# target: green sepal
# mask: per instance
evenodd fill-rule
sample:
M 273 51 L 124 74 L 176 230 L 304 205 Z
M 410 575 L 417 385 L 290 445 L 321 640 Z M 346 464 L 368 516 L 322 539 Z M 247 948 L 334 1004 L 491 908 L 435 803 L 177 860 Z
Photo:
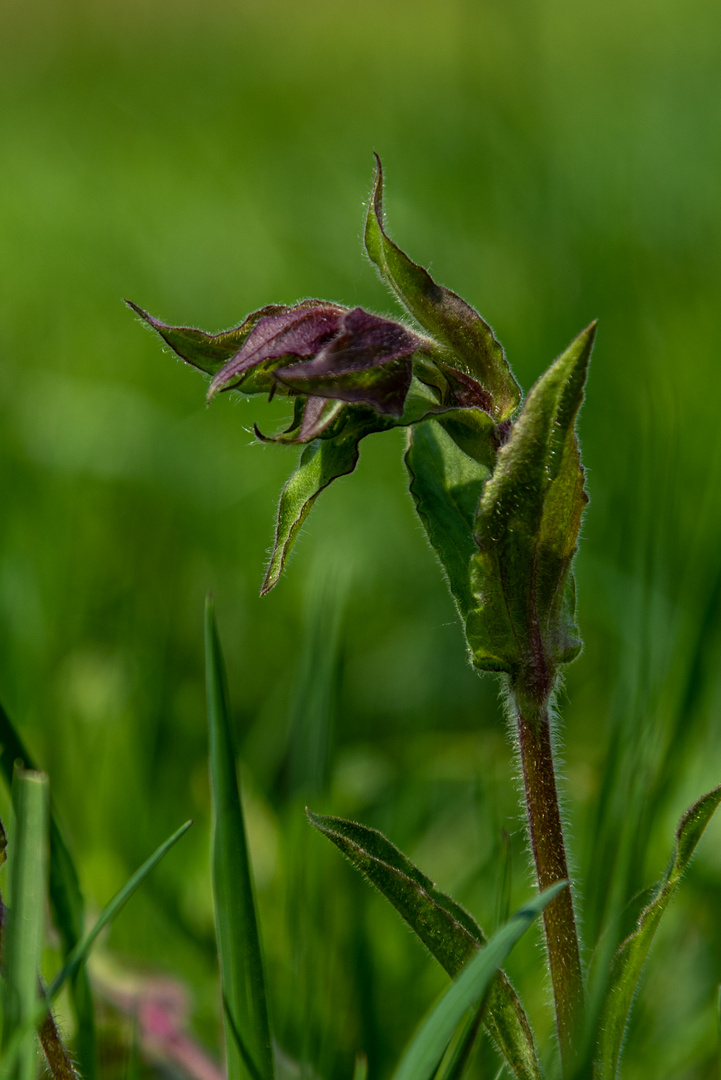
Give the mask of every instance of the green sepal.
M 475 523 L 477 550 L 471 565 L 471 588 L 478 604 L 466 620 L 466 634 L 474 664 L 481 670 L 504 671 L 530 690 L 537 700 L 549 691 L 558 664 L 574 660 L 583 645 L 574 619 L 575 595 L 570 573 L 583 511 L 588 502 L 575 429 L 595 333 L 595 322 L 579 335 L 533 387 L 505 445 L 498 452 L 496 467 L 484 489 Z
M 449 975 L 455 979 L 467 962 L 486 942 L 486 937 L 471 915 L 444 893 L 380 832 L 352 821 L 307 811 L 310 822 L 334 843 L 377 889 L 387 898 Z M 491 1037 L 513 1073 L 520 1080 L 538 1080 L 541 1076 L 529 1021 L 515 991 L 502 971 L 490 990 L 484 1021 Z
M 384 416 L 367 406 L 346 404 L 340 413 L 333 412 L 329 425 L 320 436 L 305 445 L 297 468 L 285 484 L 280 496 L 273 548 L 260 595 L 266 595 L 278 582 L 299 532 L 319 494 L 335 479 L 353 472 L 359 459 L 359 443 L 368 435 L 399 426 L 414 425 L 431 416 L 454 417 L 468 412 L 469 418 L 479 410 L 452 410 L 440 403 L 430 388 L 413 376 L 401 417 Z M 285 442 L 297 441 L 302 434 L 303 409 L 296 409 L 292 426 L 275 439 Z M 486 422 L 492 426 L 490 419 L 486 418 Z
M 473 308 L 452 291 L 436 284 L 426 270 L 411 260 L 387 235 L 384 229 L 383 200 L 383 175 L 380 160 L 376 154 L 376 175 L 368 207 L 365 228 L 365 244 L 368 255 L 375 264 L 385 282 L 411 314 L 432 336 L 438 344 L 437 360 L 475 379 L 491 398 L 490 412 L 495 420 L 502 421 L 511 415 L 520 402 L 520 391 L 507 362 L 502 348 L 490 327 Z
M 260 596 L 267 594 L 278 582 L 299 532 L 319 494 L 335 479 L 353 472 L 358 461 L 360 440 L 369 433 L 362 425 L 350 423 L 344 425 L 341 433 L 332 438 L 318 438 L 307 444 L 302 451 L 298 467 L 286 482 L 281 493 L 277 515 L 274 545 L 261 589 Z
M 215 334 L 211 334 L 194 328 L 171 326 L 162 322 L 150 315 L 132 301 L 126 299 L 125 302 L 150 328 L 154 330 L 179 357 L 195 367 L 211 375 L 215 375 L 240 349 L 254 327 L 263 317 L 281 314 L 290 310 L 289 305 L 268 305 L 252 313 L 238 327 Z M 305 301 L 304 306 L 310 306 L 318 301 Z M 276 366 L 283 361 L 275 361 Z
M 464 453 L 440 423 L 423 423 L 410 430 L 405 462 L 411 479 L 410 490 L 430 542 L 442 566 L 450 589 L 462 618 L 466 617 L 474 605 L 468 568 L 477 549 L 473 535 L 475 516 L 484 483 L 490 475 L 490 468 L 479 463 Z M 487 414 L 481 414 L 491 429 L 495 426 Z
M 615 1080 L 624 1036 L 633 1000 L 648 953 L 658 926 L 676 890 L 703 833 L 721 801 L 721 784 L 694 803 L 683 816 L 676 831 L 674 848 L 668 870 L 653 891 L 652 898 L 638 917 L 636 929 L 620 946 L 612 962 L 609 984 L 599 1025 L 598 1055 L 594 1068 L 594 1080 Z

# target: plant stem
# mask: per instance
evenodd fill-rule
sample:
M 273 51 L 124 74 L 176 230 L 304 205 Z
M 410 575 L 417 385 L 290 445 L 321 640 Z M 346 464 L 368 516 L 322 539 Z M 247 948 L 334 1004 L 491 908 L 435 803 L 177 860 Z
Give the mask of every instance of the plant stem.
M 554 767 L 548 706 L 546 702 L 539 710 L 516 707 L 516 718 L 522 767 L 527 815 L 539 890 L 542 891 L 555 882 L 569 877 Z M 574 1040 L 580 1032 L 583 1007 L 583 985 L 572 893 L 570 887 L 563 890 L 544 910 L 544 926 L 555 1005 L 558 1035 L 564 1072 L 570 1071 L 573 1055 Z
M 54 1080 L 78 1080 L 78 1074 L 64 1045 L 53 1017 L 50 1011 L 48 1011 L 39 1028 L 38 1032 L 40 1040 L 50 1073 Z M 41 983 L 39 987 L 41 994 L 43 990 Z

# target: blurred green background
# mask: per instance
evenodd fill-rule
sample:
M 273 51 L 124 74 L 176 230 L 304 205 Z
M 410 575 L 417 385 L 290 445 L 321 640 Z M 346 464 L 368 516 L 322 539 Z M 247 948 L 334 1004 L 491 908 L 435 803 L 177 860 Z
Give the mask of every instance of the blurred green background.
M 580 329 L 597 316 L 601 325 L 580 429 L 591 497 L 577 570 L 585 653 L 569 670 L 563 698 L 564 782 L 577 875 L 586 892 L 585 937 L 593 945 L 613 887 L 624 902 L 662 873 L 677 819 L 692 799 L 721 780 L 719 597 L 721 593 L 721 438 L 718 355 L 721 332 L 721 12 L 714 0 L 371 0 L 344 2 L 273 0 L 7 0 L 0 15 L 0 491 L 0 696 L 45 768 L 92 904 L 103 904 L 148 852 L 189 815 L 197 823 L 115 925 L 103 949 L 123 970 L 176 976 L 192 989 L 196 1036 L 217 1055 L 219 1012 L 213 950 L 202 644 L 202 597 L 213 589 L 230 675 L 276 1028 L 283 1049 L 330 1078 L 349 1077 L 356 1048 L 368 1051 L 372 1077 L 383 1078 L 445 979 L 396 917 L 304 822 L 303 803 L 380 827 L 491 930 L 503 913 L 505 852 L 510 851 L 512 905 L 531 889 L 511 750 L 495 685 L 468 669 L 454 610 L 404 488 L 401 432 L 367 439 L 357 474 L 334 485 L 312 513 L 286 577 L 268 599 L 257 599 L 279 491 L 296 452 L 252 444 L 252 421 L 271 431 L 283 408 L 225 398 L 205 409 L 203 379 L 162 351 L 121 302 L 126 295 L 163 320 L 220 330 L 262 304 L 316 296 L 398 313 L 361 252 L 362 205 L 371 183 L 373 149 L 385 162 L 389 232 L 491 321 L 525 389 Z M 721 979 L 721 831 L 711 828 L 652 955 L 629 1037 L 625 1077 L 716 1077 L 716 985 Z M 509 963 L 546 1047 L 551 1024 L 537 938 L 529 934 Z M 492 1051 L 482 1046 L 476 1075 L 494 1076 Z

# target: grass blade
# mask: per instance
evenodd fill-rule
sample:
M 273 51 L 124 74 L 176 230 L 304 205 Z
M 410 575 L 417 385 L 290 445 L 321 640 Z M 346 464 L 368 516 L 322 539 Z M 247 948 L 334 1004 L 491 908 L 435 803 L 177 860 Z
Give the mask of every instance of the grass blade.
M 311 823 L 329 838 L 392 904 L 451 977 L 455 978 L 467 962 L 487 941 L 483 931 L 463 908 L 444 893 L 380 832 L 357 823 L 306 811 Z M 504 973 L 500 972 L 490 991 L 484 1020 L 490 1036 L 517 1080 L 539 1080 L 541 1073 L 536 1054 L 531 1027 L 520 1000 Z
M 93 927 L 83 938 L 73 950 L 62 968 L 55 977 L 49 987 L 47 996 L 50 1001 L 54 999 L 66 981 L 72 978 L 79 967 L 86 959 L 95 941 L 104 928 L 116 917 L 148 875 L 191 826 L 193 822 L 189 820 L 177 830 L 153 852 L 151 856 L 144 862 L 104 908 Z
M 139 868 L 104 908 L 95 924 L 72 951 L 61 970 L 56 974 L 45 995 L 45 1000 L 41 1002 L 30 1017 L 17 1029 L 4 1047 L 2 1066 L 6 1070 L 14 1066 L 22 1049 L 23 1041 L 28 1034 L 43 1021 L 47 1009 L 67 981 L 71 980 L 85 962 L 92 947 L 100 933 L 119 913 L 149 873 L 161 860 L 169 850 L 190 828 L 192 821 L 188 821 L 167 839 Z M 0 1071 L 0 1080 L 13 1074 Z M 38 965 L 34 971 L 37 980 Z
M 433 1080 L 462 1080 L 470 1063 L 481 1026 L 487 1002 L 483 1001 L 468 1017 L 459 1033 L 454 1045 L 452 1044 Z
M 75 866 L 55 816 L 51 800 L 49 830 L 49 897 L 55 925 L 60 935 L 64 961 L 81 939 L 84 929 L 84 903 Z M 85 1080 L 97 1080 L 97 1059 L 93 1000 L 85 967 L 81 964 L 77 969 L 71 983 L 71 999 L 77 1024 L 76 1053 L 78 1066 Z M 6 712 L 0 703 L 0 768 L 9 787 L 12 783 L 14 762 L 20 758 L 27 769 L 36 770 L 36 766 Z
M 4 1062 L 0 1074 L 8 1080 L 34 1080 L 38 1066 L 33 1027 L 38 1005 L 38 975 L 41 965 L 43 945 L 43 921 L 46 890 L 48 793 L 46 777 L 40 773 L 16 768 L 12 788 L 15 823 L 10 859 L 11 874 L 8 925 L 4 933 L 3 964 L 5 977 L 3 999 L 4 1018 L 2 1040 Z M 11 1060 L 5 1052 L 19 1036 L 18 1050 Z
M 640 914 L 635 931 L 622 943 L 613 960 L 609 986 L 599 1025 L 599 1049 L 594 1076 L 599 1080 L 615 1080 L 625 1031 L 635 993 L 654 935 L 686 868 L 705 829 L 721 801 L 721 784 L 693 804 L 683 816 L 677 829 L 674 849 L 668 870 L 655 888 L 652 899 Z
M 489 941 L 487 945 L 470 961 L 437 1003 L 416 1032 L 393 1076 L 393 1080 L 431 1080 L 448 1043 L 467 1009 L 477 1007 L 498 969 L 531 922 L 543 909 L 568 883 L 564 881 L 555 884 L 533 899 L 516 913 Z
M 225 1009 L 228 1080 L 274 1080 L 274 1065 L 266 997 L 264 971 L 243 813 L 236 771 L 235 755 L 230 724 L 225 673 L 211 597 L 206 600 L 205 636 L 206 646 L 206 677 L 213 826 L 212 857 L 217 939 Z

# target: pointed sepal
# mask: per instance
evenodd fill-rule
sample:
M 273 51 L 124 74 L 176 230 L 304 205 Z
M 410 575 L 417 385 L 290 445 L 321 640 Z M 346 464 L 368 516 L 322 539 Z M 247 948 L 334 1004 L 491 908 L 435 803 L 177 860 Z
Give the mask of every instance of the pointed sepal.
M 368 255 L 375 264 L 385 282 L 411 314 L 439 344 L 432 358 L 457 383 L 463 383 L 466 394 L 473 394 L 475 405 L 484 400 L 483 405 L 496 421 L 503 421 L 513 413 L 520 401 L 520 391 L 507 362 L 502 348 L 491 328 L 472 307 L 453 292 L 437 284 L 426 270 L 411 260 L 387 235 L 384 225 L 383 200 L 383 174 L 380 160 L 376 155 L 376 176 L 368 207 L 365 229 L 365 244 Z
M 179 357 L 205 373 L 215 376 L 241 349 L 254 328 L 261 319 L 286 313 L 291 309 L 286 305 L 269 305 L 251 314 L 237 328 L 213 334 L 193 328 L 172 326 L 155 318 L 131 301 L 124 301 L 147 326 L 154 330 Z

